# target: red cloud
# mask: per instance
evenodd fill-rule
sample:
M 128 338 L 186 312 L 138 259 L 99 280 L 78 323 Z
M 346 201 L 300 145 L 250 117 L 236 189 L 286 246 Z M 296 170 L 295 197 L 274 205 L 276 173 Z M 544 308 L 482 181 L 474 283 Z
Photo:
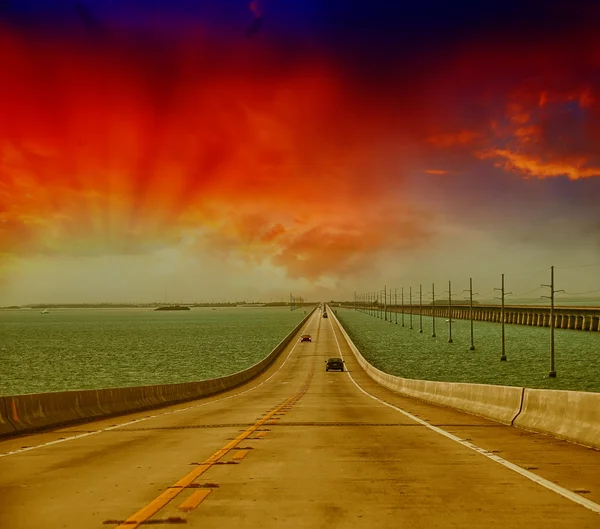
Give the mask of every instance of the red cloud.
M 348 271 L 370 262 L 359 254 L 367 248 L 371 256 L 403 241 L 415 242 L 429 230 L 416 224 L 407 230 L 401 201 L 389 194 L 389 170 L 381 164 L 382 155 L 395 155 L 396 146 L 382 148 L 392 132 L 385 114 L 357 106 L 337 72 L 326 61 L 302 60 L 283 69 L 277 56 L 258 45 L 241 49 L 214 48 L 209 56 L 203 42 L 183 42 L 173 48 L 159 48 L 151 58 L 134 43 L 119 41 L 99 50 L 25 40 L 3 34 L 0 49 L 0 70 L 10 73 L 0 87 L 0 205 L 0 243 L 8 254 L 54 253 L 80 255 L 108 252 L 143 252 L 180 241 L 190 233 L 217 248 L 253 261 L 271 260 L 295 276 L 316 277 L 327 270 Z M 381 208 L 393 203 L 384 220 L 378 220 Z M 380 235 L 373 231 L 377 225 L 385 226 Z

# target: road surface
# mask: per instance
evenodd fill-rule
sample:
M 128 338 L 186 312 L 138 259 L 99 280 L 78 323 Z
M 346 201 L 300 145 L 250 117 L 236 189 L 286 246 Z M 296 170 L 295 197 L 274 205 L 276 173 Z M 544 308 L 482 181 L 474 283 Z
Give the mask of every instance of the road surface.
M 268 371 L 241 388 L 195 402 L 0 441 L 0 529 L 136 527 L 155 523 L 165 526 L 184 524 L 191 528 L 395 528 L 554 528 L 600 528 L 600 452 L 397 395 L 373 383 L 358 365 L 331 318 L 322 319 L 318 310 Z M 344 356 L 347 372 L 326 372 L 324 360 L 333 356 Z M 305 331 L 313 335 L 313 342 L 298 341 Z

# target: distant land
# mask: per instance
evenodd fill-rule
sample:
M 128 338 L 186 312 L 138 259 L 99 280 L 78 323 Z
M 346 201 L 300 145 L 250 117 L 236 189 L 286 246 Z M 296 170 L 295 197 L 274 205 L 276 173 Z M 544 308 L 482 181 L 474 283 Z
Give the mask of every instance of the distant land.
M 257 302 L 238 301 L 234 302 L 210 302 L 176 303 L 171 304 L 154 302 L 150 303 L 112 303 L 108 302 L 100 303 L 40 303 L 20 305 L 1 306 L 0 310 L 39 309 L 82 308 L 144 308 L 155 309 L 159 307 L 182 306 L 193 308 L 224 308 L 247 307 L 281 307 L 290 306 L 290 302 Z M 576 305 L 592 307 L 600 307 L 600 298 L 594 297 L 568 297 L 556 296 L 555 301 L 555 307 Z M 522 298 L 512 299 L 508 298 L 504 301 L 507 306 L 514 305 L 549 306 L 549 300 L 536 298 Z M 500 305 L 500 300 L 473 300 L 473 305 Z M 354 307 L 355 301 L 331 301 L 326 302 L 333 306 L 339 306 Z M 304 301 L 294 303 L 293 306 L 300 307 L 316 306 L 321 301 Z M 452 300 L 452 304 L 456 306 L 469 306 L 469 300 Z M 441 298 L 435 301 L 436 306 L 447 306 L 449 300 Z M 431 301 L 427 300 L 422 306 L 431 306 Z M 405 301 L 404 305 L 408 307 L 409 303 Z M 379 306 L 375 301 L 373 306 Z M 413 307 L 419 304 L 413 302 Z M 178 310 L 176 309 L 160 309 L 164 310 Z M 394 306 L 391 302 L 388 306 Z
M 192 308 L 213 307 L 221 308 L 230 307 L 273 307 L 290 306 L 290 302 L 254 302 L 239 301 L 237 302 L 228 302 L 206 303 L 205 302 L 191 303 L 168 304 L 155 302 L 151 303 L 47 303 L 41 303 L 22 305 L 1 306 L 0 309 L 13 309 L 26 309 L 79 308 L 151 308 L 155 309 L 159 307 L 175 307 L 179 306 Z M 319 302 L 296 302 L 294 306 L 314 306 Z M 164 310 L 175 310 L 166 308 Z

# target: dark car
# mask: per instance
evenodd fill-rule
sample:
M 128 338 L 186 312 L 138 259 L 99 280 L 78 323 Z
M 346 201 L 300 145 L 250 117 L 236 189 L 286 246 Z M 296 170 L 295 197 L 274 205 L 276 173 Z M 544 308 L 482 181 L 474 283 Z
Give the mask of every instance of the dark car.
M 326 362 L 326 371 L 333 370 L 337 370 L 344 371 L 344 362 L 345 361 L 340 358 L 330 358 L 324 362 Z
M 311 342 L 312 340 L 311 335 L 307 334 L 305 334 L 301 336 L 301 341 L 304 342 L 306 341 Z
M 328 316 L 326 312 L 323 313 L 323 318 L 328 318 Z

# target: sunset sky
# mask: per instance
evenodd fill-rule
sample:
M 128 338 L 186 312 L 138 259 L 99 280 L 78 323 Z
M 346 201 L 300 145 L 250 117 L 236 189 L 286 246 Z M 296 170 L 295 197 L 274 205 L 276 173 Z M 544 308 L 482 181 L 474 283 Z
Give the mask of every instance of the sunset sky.
M 600 288 L 600 3 L 574 0 L 402 1 L 380 0 L 0 0 L 0 305 L 42 302 L 279 300 L 293 294 L 310 299 L 352 299 L 354 291 L 438 285 L 441 293 L 451 280 L 459 293 L 472 276 L 481 295 L 500 285 L 500 273 L 507 273 L 507 288 L 517 295 L 549 282 L 549 267 L 556 265 L 557 286 L 575 294 Z

